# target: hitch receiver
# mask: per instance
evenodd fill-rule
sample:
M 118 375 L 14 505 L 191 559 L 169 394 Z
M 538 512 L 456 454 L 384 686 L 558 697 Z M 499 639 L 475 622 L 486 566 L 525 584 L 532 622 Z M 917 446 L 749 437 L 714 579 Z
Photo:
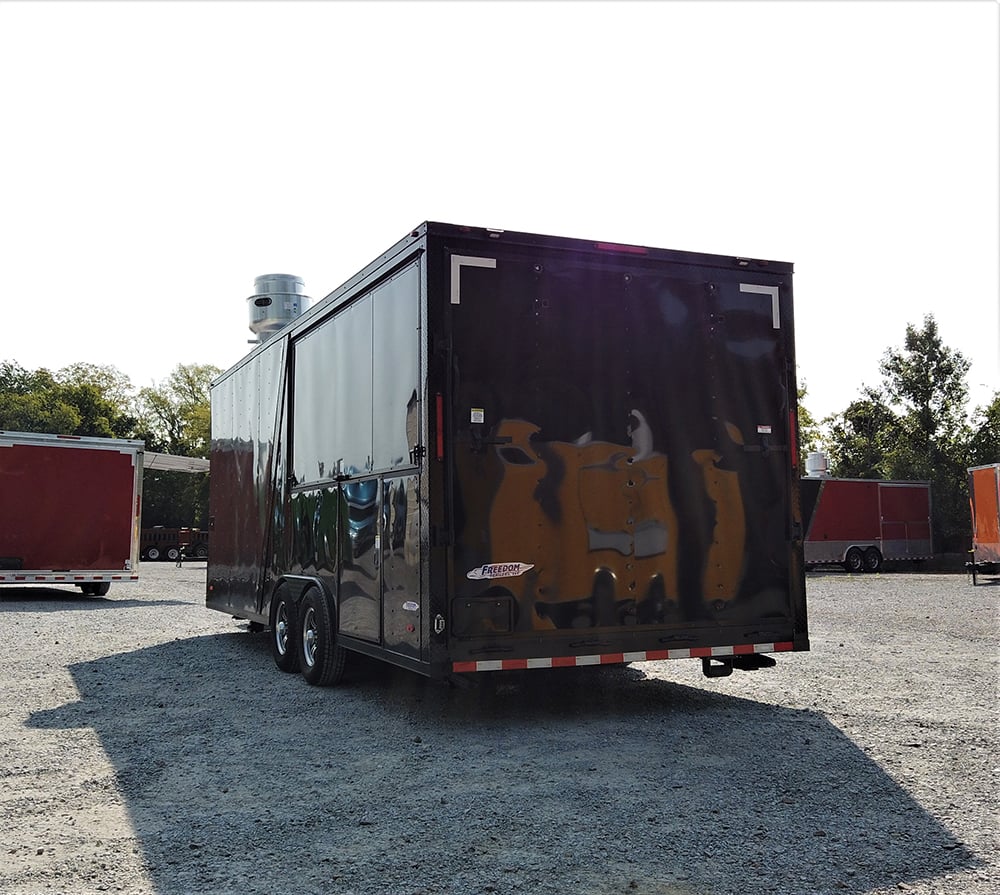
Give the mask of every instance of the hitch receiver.
M 733 657 L 702 657 L 702 668 L 704 676 L 711 678 L 716 678 L 725 677 L 731 675 L 733 670 Z
M 776 666 L 776 660 L 767 654 L 753 654 L 719 657 L 702 657 L 702 669 L 705 676 L 711 678 L 719 678 L 731 675 L 734 669 L 749 671 Z

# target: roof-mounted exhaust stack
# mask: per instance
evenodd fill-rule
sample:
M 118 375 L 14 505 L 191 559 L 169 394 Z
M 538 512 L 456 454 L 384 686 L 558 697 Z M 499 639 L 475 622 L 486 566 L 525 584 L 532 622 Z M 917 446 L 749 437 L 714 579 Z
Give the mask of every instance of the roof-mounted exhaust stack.
M 311 301 L 310 297 L 304 294 L 304 281 L 300 277 L 284 274 L 268 274 L 255 277 L 255 293 L 247 298 L 250 317 L 249 329 L 257 335 L 257 340 L 248 340 L 252 343 L 263 343 L 307 310 Z

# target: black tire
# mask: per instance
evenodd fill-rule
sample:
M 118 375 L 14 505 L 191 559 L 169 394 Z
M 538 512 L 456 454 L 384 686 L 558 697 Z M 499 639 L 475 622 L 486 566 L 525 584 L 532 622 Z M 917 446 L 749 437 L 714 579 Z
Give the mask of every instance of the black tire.
M 872 573 L 876 573 L 881 571 L 883 558 L 879 550 L 875 547 L 871 547 L 866 550 L 864 554 L 864 571 Z
M 329 686 L 338 683 L 343 675 L 347 651 L 336 641 L 336 612 L 331 603 L 317 587 L 311 587 L 304 595 L 298 607 L 299 624 L 298 629 L 299 636 L 297 641 L 300 670 L 307 683 L 317 686 Z
M 167 548 L 166 553 L 166 558 L 168 561 L 175 562 L 180 556 L 180 550 L 177 546 L 172 546 Z
M 846 571 L 853 573 L 858 573 L 864 571 L 864 556 L 861 550 L 857 547 L 853 547 L 848 550 L 843 564 Z
M 198 558 L 206 558 L 208 555 L 208 548 L 203 544 L 198 544 L 195 549 L 195 556 Z
M 299 666 L 297 642 L 299 638 L 298 633 L 296 607 L 287 598 L 287 593 L 280 588 L 272 599 L 271 622 L 271 636 L 270 640 L 272 656 L 277 667 L 284 672 L 298 672 Z
M 159 548 L 154 546 L 152 546 L 146 549 L 146 559 L 153 561 L 159 561 L 161 554 Z
M 107 594 L 110 588 L 110 582 L 90 582 L 79 585 L 83 594 L 89 596 L 103 596 Z

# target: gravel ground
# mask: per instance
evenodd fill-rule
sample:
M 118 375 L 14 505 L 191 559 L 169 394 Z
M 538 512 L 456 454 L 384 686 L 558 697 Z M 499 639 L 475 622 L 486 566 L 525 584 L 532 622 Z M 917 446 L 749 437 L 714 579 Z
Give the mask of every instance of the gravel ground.
M 690 895 L 908 892 L 989 895 L 999 892 L 997 643 L 1000 582 L 973 587 L 963 575 L 812 573 L 808 583 L 813 652 L 778 656 L 778 668 L 709 680 L 694 660 L 479 676 L 471 688 L 453 688 L 358 658 L 342 687 L 320 690 L 273 668 L 265 635 L 203 607 L 205 567 L 143 564 L 138 584 L 114 586 L 106 599 L 45 587 L 0 588 L 0 658 L 3 711 L 0 721 L 0 893 L 328 893 L 366 895 L 518 893 Z

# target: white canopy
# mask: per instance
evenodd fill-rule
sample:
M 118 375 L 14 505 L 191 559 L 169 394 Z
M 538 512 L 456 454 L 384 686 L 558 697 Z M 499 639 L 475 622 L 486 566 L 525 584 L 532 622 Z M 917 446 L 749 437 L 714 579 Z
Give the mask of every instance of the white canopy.
M 182 456 L 146 451 L 144 455 L 143 465 L 145 469 L 188 472 L 195 473 L 208 472 L 210 464 L 209 459 Z

